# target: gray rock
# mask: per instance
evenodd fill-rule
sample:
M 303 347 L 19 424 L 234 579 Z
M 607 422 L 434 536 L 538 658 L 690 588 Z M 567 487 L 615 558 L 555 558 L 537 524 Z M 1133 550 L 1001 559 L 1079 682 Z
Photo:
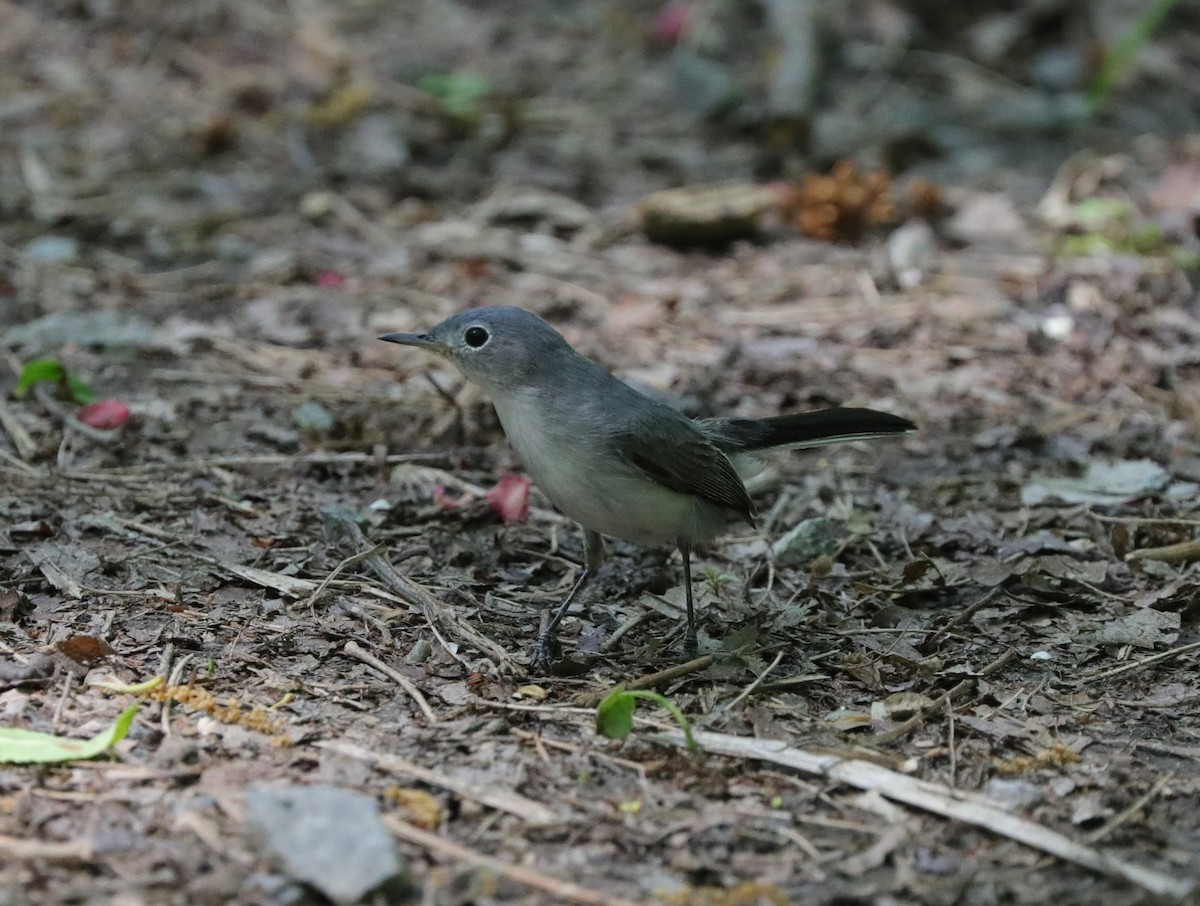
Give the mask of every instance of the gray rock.
M 685 113 L 701 117 L 712 116 L 730 107 L 737 97 L 738 89 L 733 73 L 727 65 L 699 54 L 688 48 L 680 47 L 671 57 L 670 64 L 677 108 Z
M 802 521 L 771 545 L 771 552 L 777 565 L 783 567 L 807 567 L 819 556 L 832 554 L 837 550 L 841 542 L 841 535 L 835 523 L 824 517 L 813 517 Z
M 918 286 L 934 264 L 937 249 L 935 231 L 923 220 L 915 219 L 908 221 L 894 231 L 887 240 L 886 249 L 889 264 L 898 283 L 902 288 L 909 289 Z
M 394 117 L 380 114 L 363 117 L 348 136 L 338 162 L 344 170 L 358 178 L 380 178 L 394 175 L 403 171 L 410 159 L 410 151 L 400 126 Z
M 822 72 L 822 60 L 820 52 L 820 3 L 813 0 L 765 0 L 764 5 L 778 54 L 768 90 L 768 109 L 772 115 L 784 117 L 804 117 L 810 115 Z
M 100 310 L 56 312 L 12 328 L 0 336 L 0 347 L 19 347 L 28 355 L 52 351 L 69 342 L 88 346 L 150 348 L 162 347 L 162 343 L 155 340 L 153 328 L 148 322 L 124 313 Z
M 78 257 L 79 247 L 77 240 L 71 237 L 51 235 L 45 235 L 32 240 L 23 249 L 25 256 L 32 260 L 44 263 L 71 263 Z
M 376 802 L 369 797 L 332 786 L 259 785 L 248 790 L 245 801 L 245 821 L 259 848 L 270 857 L 282 873 L 315 889 L 337 904 L 352 904 L 385 885 L 406 886 L 405 871 L 398 857 L 394 841 L 380 821 Z

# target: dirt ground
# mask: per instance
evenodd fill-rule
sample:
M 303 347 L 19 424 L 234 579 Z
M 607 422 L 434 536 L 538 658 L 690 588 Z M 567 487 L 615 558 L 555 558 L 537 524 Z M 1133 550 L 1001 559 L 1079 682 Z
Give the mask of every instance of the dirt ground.
M 634 5 L 513 4 L 509 17 L 481 4 L 191 4 L 168 15 L 146 3 L 0 3 L 0 318 L 0 725 L 86 738 L 141 701 L 129 735 L 100 760 L 0 767 L 0 903 L 318 903 L 343 897 L 304 872 L 348 840 L 347 869 L 401 878 L 367 900 L 444 904 L 1126 904 L 1189 900 L 1200 881 L 1200 265 L 1200 146 L 1153 118 L 1174 104 L 1185 132 L 1200 114 L 1193 77 L 1148 94 L 1136 139 L 1121 114 L 1080 130 L 976 137 L 896 174 L 935 181 L 941 198 L 930 229 L 904 215 L 838 244 L 807 238 L 768 213 L 760 237 L 715 248 L 671 248 L 646 239 L 632 206 L 653 190 L 708 181 L 798 179 L 800 158 L 777 152 L 747 116 L 676 111 L 658 25 Z M 504 520 L 487 493 L 518 466 L 487 400 L 442 362 L 377 340 L 479 304 L 519 304 L 549 319 L 584 353 L 691 414 L 761 416 L 838 404 L 870 406 L 913 418 L 921 430 L 900 439 L 782 456 L 755 495 L 761 526 L 737 528 L 694 562 L 703 659 L 682 666 L 679 556 L 620 543 L 564 630 L 562 657 L 548 677 L 524 668 L 541 617 L 579 576 L 583 538 L 534 489 L 527 518 Z M 307 815 L 279 818 L 253 796 L 280 783 L 364 793 L 381 814 L 289 838 Z M 668 710 L 644 699 L 625 742 L 596 734 L 596 702 L 619 683 L 649 684 L 684 714 L 703 751 L 689 753 Z M 20 375 L 42 357 L 132 412 L 118 429 L 81 426 L 69 390 L 46 383 L 18 392 Z M 1178 29 L 1151 55 L 1158 75 L 1200 58 L 1188 29 Z M 412 86 L 433 65 L 484 73 L 485 100 L 465 84 Z M 762 38 L 761 16 L 727 22 L 722 4 L 696 4 L 710 27 Z M 400 868 L 353 841 L 365 825 L 385 827 Z M 748 45 L 729 40 L 750 97 L 761 78 Z M 112 693 L 97 682 L 140 683 L 161 675 L 156 689 Z M 897 144 L 864 149 L 867 165 L 895 161 Z

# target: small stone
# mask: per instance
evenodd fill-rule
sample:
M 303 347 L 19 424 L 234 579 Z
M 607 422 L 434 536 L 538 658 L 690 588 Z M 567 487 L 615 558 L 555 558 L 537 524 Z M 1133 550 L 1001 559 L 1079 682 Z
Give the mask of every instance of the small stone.
M 347 139 L 340 161 L 344 169 L 358 178 L 380 178 L 395 175 L 403 171 L 410 159 L 410 151 L 397 121 L 392 117 L 380 114 L 365 117 L 356 124 Z
M 297 425 L 304 431 L 311 434 L 321 435 L 329 433 L 334 425 L 334 418 L 327 409 L 319 403 L 310 400 L 299 405 L 293 410 L 292 415 Z
M 77 258 L 79 250 L 78 242 L 74 238 L 62 236 L 44 235 L 27 243 L 24 249 L 24 253 L 29 259 L 43 263 L 71 263 Z
M 413 666 L 421 664 L 427 661 L 432 654 L 432 646 L 426 639 L 420 639 L 414 645 L 410 652 L 405 656 L 404 660 L 407 665 Z
M 912 289 L 920 284 L 933 265 L 936 251 L 936 237 L 930 225 L 923 220 L 909 220 L 891 233 L 888 239 L 886 248 L 889 264 L 898 283 L 903 289 Z
M 285 785 L 259 785 L 248 790 L 245 800 L 245 817 L 249 829 L 259 846 L 286 876 L 309 885 L 337 904 L 351 904 L 386 885 L 405 886 L 405 871 L 397 854 L 395 843 L 380 821 L 376 802 L 370 797 L 328 785 L 301 786 Z
M 984 244 L 998 242 L 1022 242 L 1028 237 L 1028 229 L 1012 202 L 1007 196 L 999 193 L 979 193 L 964 201 L 945 227 L 947 234 L 958 241 L 968 244 Z
M 757 236 L 761 216 L 776 205 L 777 199 L 772 188 L 750 184 L 728 184 L 724 185 L 697 185 L 659 191 L 646 197 L 639 206 L 643 230 L 652 241 L 681 246 L 721 244 Z
M 305 194 L 301 200 L 299 208 L 302 216 L 311 221 L 319 221 L 327 217 L 333 212 L 334 204 L 334 196 L 328 191 L 315 191 Z
M 833 522 L 825 517 L 812 517 L 801 522 L 771 545 L 771 552 L 777 565 L 783 567 L 806 567 L 814 560 L 823 555 L 832 555 L 838 548 L 841 542 L 841 534 Z
M 731 106 L 737 97 L 738 89 L 732 70 L 727 65 L 685 48 L 678 48 L 671 58 L 670 67 L 674 85 L 676 106 L 685 113 L 701 117 L 712 116 Z

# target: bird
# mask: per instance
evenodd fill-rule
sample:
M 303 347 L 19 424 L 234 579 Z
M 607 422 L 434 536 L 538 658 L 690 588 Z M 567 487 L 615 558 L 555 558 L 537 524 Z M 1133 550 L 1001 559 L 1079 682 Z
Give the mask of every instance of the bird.
M 918 428 L 910 419 L 870 409 L 837 407 L 758 419 L 731 417 L 693 419 L 666 403 L 646 396 L 575 350 L 557 330 L 536 314 L 514 306 L 490 306 L 455 314 L 423 333 L 387 333 L 378 339 L 435 353 L 455 365 L 465 379 L 478 385 L 491 400 L 507 437 L 533 482 L 560 511 L 582 526 L 585 542 L 584 567 L 570 592 L 556 608 L 535 642 L 530 659 L 531 671 L 548 671 L 554 658 L 559 627 L 582 588 L 606 559 L 604 536 L 646 546 L 675 545 L 682 557 L 687 626 L 683 652 L 694 658 L 698 645 L 691 576 L 691 552 L 696 546 L 713 540 L 737 519 L 754 526 L 757 512 L 744 482 L 763 468 L 760 454 L 903 434 Z

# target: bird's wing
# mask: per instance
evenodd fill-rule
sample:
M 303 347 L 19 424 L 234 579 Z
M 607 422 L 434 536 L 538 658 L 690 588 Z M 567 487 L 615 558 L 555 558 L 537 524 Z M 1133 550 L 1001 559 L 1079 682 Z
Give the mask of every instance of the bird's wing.
M 698 497 L 724 508 L 735 511 L 753 524 L 756 511 L 740 477 L 725 454 L 694 428 L 689 420 L 681 416 L 660 422 L 646 419 L 615 436 L 614 443 L 616 451 L 623 459 L 643 472 L 653 480 L 674 491 Z

